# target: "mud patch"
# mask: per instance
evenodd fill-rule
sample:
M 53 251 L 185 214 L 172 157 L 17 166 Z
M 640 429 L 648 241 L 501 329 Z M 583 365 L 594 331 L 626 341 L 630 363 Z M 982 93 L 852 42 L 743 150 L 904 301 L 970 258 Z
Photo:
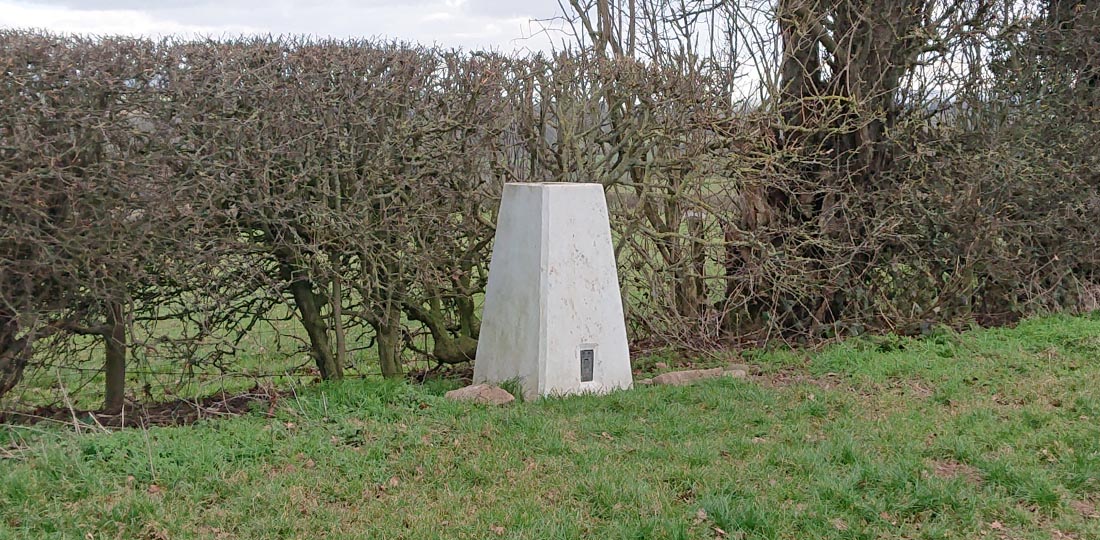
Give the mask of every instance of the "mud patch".
M 827 389 L 839 387 L 841 380 L 838 374 L 827 374 L 821 377 L 815 377 L 801 370 L 788 368 L 773 372 L 764 373 L 759 376 L 760 383 L 764 386 L 778 388 L 783 388 L 801 384 L 809 384 L 821 387 Z
M 786 388 L 798 385 L 810 385 L 818 387 L 824 390 L 838 390 L 851 392 L 861 395 L 868 396 L 876 394 L 877 389 L 857 387 L 850 378 L 837 373 L 828 373 L 818 376 L 812 375 L 803 370 L 792 368 L 787 368 L 774 372 L 766 373 L 765 372 L 751 378 L 765 387 L 776 388 Z
M 1089 519 L 1100 519 L 1100 507 L 1094 502 L 1086 500 L 1074 500 L 1069 503 L 1072 509 L 1083 517 Z
M 910 381 L 908 384 L 909 391 L 916 397 L 922 399 L 927 399 L 932 397 L 935 392 L 933 388 L 924 384 L 919 381 Z
M 982 482 L 982 476 L 979 470 L 972 466 L 952 459 L 945 460 L 935 460 L 931 462 L 931 471 L 934 476 L 943 479 L 953 479 L 960 478 L 975 485 L 980 485 Z
M 108 413 L 97 410 L 78 410 L 55 406 L 43 407 L 27 411 L 0 411 L 0 423 L 27 425 L 49 422 L 78 426 L 113 428 L 187 425 L 205 419 L 240 415 L 250 412 L 255 405 L 272 415 L 280 395 L 275 389 L 257 386 L 245 392 L 230 394 L 223 392 L 197 400 L 177 400 L 168 402 L 145 404 L 127 404 L 120 413 Z

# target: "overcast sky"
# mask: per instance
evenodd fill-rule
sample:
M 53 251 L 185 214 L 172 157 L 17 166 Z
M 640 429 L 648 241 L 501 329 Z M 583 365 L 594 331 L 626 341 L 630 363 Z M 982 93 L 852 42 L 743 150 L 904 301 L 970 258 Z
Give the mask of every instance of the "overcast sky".
M 72 33 L 146 35 L 233 36 L 244 34 L 307 34 L 323 37 L 349 37 L 384 38 L 454 47 L 485 49 L 491 48 L 504 52 L 528 49 L 545 49 L 549 41 L 538 20 L 556 16 L 560 8 L 555 0 L 161 0 L 0 0 L 0 27 L 33 28 Z

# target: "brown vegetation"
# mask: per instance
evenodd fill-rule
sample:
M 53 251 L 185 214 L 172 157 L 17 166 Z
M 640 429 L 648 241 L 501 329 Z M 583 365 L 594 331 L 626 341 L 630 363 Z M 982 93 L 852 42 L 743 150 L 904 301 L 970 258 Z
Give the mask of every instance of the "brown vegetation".
M 1003 323 L 1037 310 L 1086 308 L 1100 285 L 1100 164 L 1093 146 L 1100 131 L 1100 2 L 781 0 L 774 11 L 754 2 L 572 2 L 580 50 L 523 58 L 368 42 L 257 39 L 221 42 L 62 37 L 22 31 L 0 32 L 0 396 L 12 389 L 27 368 L 70 364 L 76 350 L 103 345 L 107 411 L 122 409 L 126 368 L 136 355 L 230 368 L 243 338 L 265 320 L 294 315 L 321 377 L 340 379 L 355 347 L 374 346 L 384 375 L 398 376 L 409 350 L 449 365 L 473 359 L 480 325 L 476 304 L 484 286 L 498 194 L 504 181 L 601 182 L 608 191 L 632 339 L 707 348 L 744 340 L 815 339 L 873 331 L 921 332 L 936 324 Z

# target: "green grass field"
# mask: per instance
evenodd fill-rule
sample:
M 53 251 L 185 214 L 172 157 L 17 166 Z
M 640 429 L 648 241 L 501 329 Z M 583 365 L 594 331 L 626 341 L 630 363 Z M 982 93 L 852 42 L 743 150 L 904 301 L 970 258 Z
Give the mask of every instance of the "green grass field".
M 144 539 L 327 538 L 671 538 L 885 538 L 1100 539 L 1100 313 L 1089 317 L 1045 317 L 1015 327 L 921 338 L 854 339 L 816 353 L 777 351 L 744 354 L 757 371 L 746 380 L 720 378 L 688 387 L 643 387 L 606 396 L 540 400 L 501 408 L 454 404 L 440 397 L 453 383 L 418 386 L 361 379 L 300 388 L 273 404 L 261 404 L 253 414 L 182 427 L 106 432 L 93 428 L 0 426 L 0 538 Z

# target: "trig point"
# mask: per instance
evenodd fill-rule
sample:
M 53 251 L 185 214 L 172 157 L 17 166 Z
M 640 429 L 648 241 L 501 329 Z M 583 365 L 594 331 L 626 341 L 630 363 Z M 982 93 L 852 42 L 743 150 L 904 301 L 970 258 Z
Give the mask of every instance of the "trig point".
M 490 265 L 483 316 L 474 370 L 474 382 L 499 383 L 515 379 L 521 383 L 525 398 L 578 393 L 603 393 L 632 385 L 627 338 L 604 190 L 600 184 L 558 183 L 505 184 Z

